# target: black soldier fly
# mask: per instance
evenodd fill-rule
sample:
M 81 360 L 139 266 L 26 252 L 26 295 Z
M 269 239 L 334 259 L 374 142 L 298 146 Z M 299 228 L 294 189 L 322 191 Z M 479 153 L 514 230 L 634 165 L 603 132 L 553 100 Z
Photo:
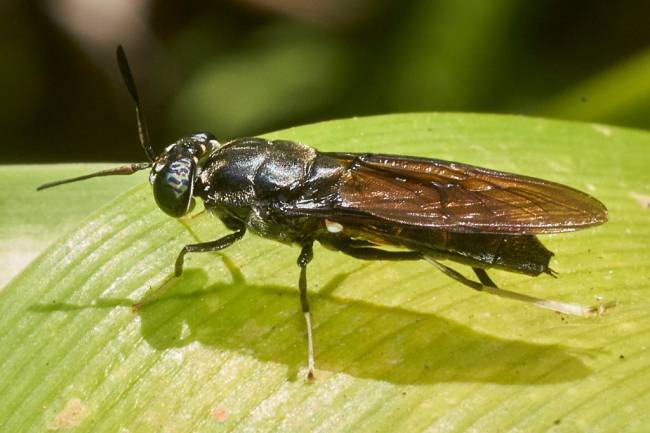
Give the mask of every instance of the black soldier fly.
M 151 167 L 149 179 L 157 205 L 170 216 L 178 218 L 190 213 L 196 196 L 203 201 L 206 210 L 217 216 L 233 233 L 216 240 L 183 246 L 175 264 L 175 276 L 181 276 L 186 253 L 219 251 L 241 239 L 248 230 L 262 237 L 301 247 L 298 259 L 300 304 L 305 317 L 308 345 L 308 379 L 313 379 L 314 363 L 311 317 L 307 293 L 307 267 L 313 256 L 312 244 L 316 241 L 329 248 L 363 260 L 425 260 L 451 278 L 474 289 L 525 302 L 561 313 L 585 316 L 602 313 L 613 304 L 590 307 L 532 297 L 498 288 L 485 270 L 493 268 L 535 276 L 554 273 L 548 266 L 552 253 L 537 239 L 537 234 L 575 231 L 604 223 L 608 219 L 606 207 L 593 197 L 570 187 L 548 181 L 442 160 L 394 155 L 321 152 L 303 144 L 289 141 L 258 138 L 238 138 L 221 145 L 211 133 L 198 133 L 182 137 L 157 156 L 150 142 L 134 80 L 122 46 L 117 48 L 117 60 L 123 78 L 135 104 L 140 143 L 149 162 L 135 163 L 74 178 L 43 184 L 38 190 L 99 176 L 128 175 Z M 440 261 L 449 260 L 471 267 L 479 281 L 470 279 Z M 389 250 L 381 246 L 398 247 Z

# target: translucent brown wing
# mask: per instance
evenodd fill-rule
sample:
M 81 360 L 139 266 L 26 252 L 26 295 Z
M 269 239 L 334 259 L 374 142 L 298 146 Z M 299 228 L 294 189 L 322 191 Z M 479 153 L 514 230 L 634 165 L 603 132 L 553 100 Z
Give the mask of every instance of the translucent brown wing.
M 604 205 L 589 195 L 569 187 L 549 181 L 453 162 L 431 159 L 375 154 L 326 153 L 347 168 L 339 184 L 338 194 L 330 210 L 342 216 L 348 214 L 366 214 L 383 220 L 414 226 L 438 228 L 453 232 L 466 232 L 532 234 L 572 231 L 604 223 L 607 219 L 607 211 Z

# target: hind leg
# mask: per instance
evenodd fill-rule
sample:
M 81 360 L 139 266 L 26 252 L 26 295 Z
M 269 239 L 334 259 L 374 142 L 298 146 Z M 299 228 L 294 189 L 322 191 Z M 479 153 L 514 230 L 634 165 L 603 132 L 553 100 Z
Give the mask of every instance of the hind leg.
M 585 316 L 602 315 L 609 309 L 614 307 L 616 303 L 601 304 L 593 306 L 587 306 L 576 304 L 538 298 L 502 289 L 498 288 L 488 275 L 485 270 L 478 268 L 473 268 L 475 273 L 480 280 L 480 283 L 469 279 L 453 269 L 426 255 L 425 259 L 446 275 L 455 280 L 476 290 L 485 292 L 505 298 L 521 301 L 546 309 L 565 314 L 580 316 Z

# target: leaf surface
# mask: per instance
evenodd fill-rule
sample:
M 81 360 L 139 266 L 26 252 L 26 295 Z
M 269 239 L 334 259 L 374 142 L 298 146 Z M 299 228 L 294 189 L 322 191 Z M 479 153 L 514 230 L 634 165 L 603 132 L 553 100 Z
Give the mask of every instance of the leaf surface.
M 322 150 L 394 153 L 442 158 L 549 179 L 589 192 L 608 205 L 611 220 L 601 227 L 570 234 L 543 236 L 542 240 L 556 255 L 551 263 L 560 278 L 522 276 L 494 271 L 494 280 L 503 287 L 531 295 L 587 304 L 616 300 L 619 307 L 603 317 L 589 319 L 563 316 L 473 291 L 445 277 L 426 263 L 361 262 L 317 246 L 308 277 L 314 318 L 317 372 L 315 384 L 305 384 L 306 344 L 297 291 L 297 249 L 250 235 L 221 254 L 189 254 L 183 277 L 170 280 L 175 258 L 183 244 L 221 237 L 227 230 L 205 212 L 178 222 L 157 210 L 145 178 L 135 178 L 138 185 L 79 223 L 76 215 L 66 221 L 77 228 L 57 240 L 0 292 L 0 431 L 35 432 L 62 429 L 81 432 L 346 431 L 431 431 L 440 432 L 645 431 L 650 420 L 650 354 L 647 347 L 650 336 L 650 210 L 646 199 L 650 194 L 650 133 L 604 126 L 505 116 L 458 114 L 406 114 L 342 120 L 299 127 L 268 135 L 301 141 Z M 34 209 L 24 214 L 55 231 L 58 210 L 21 199 L 10 206 Z M 118 180 L 105 178 L 78 186 L 91 195 Z M 82 198 L 70 192 L 64 205 L 82 209 Z M 18 219 L 9 219 L 3 194 L 3 223 L 20 226 Z

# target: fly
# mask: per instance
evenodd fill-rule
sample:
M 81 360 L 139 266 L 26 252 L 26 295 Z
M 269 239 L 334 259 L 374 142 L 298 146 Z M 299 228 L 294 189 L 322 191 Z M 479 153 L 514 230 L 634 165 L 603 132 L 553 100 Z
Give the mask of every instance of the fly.
M 217 216 L 232 233 L 213 241 L 184 245 L 175 262 L 174 276 L 181 276 L 186 253 L 219 251 L 240 240 L 248 230 L 264 238 L 300 246 L 298 258 L 300 305 L 305 318 L 308 346 L 308 381 L 314 378 L 314 355 L 310 307 L 307 294 L 307 267 L 313 257 L 313 244 L 317 241 L 326 247 L 359 259 L 396 261 L 425 260 L 449 277 L 473 289 L 525 302 L 561 313 L 582 316 L 601 314 L 614 304 L 587 306 L 537 298 L 498 288 L 486 271 L 493 268 L 535 276 L 554 273 L 549 267 L 551 252 L 537 239 L 536 234 L 568 232 L 603 224 L 608 219 L 606 207 L 593 197 L 570 187 L 544 180 L 442 160 L 396 155 L 321 152 L 304 144 L 289 141 L 258 138 L 240 138 L 221 144 L 211 133 L 198 133 L 182 137 L 157 156 L 151 144 L 133 77 L 123 47 L 117 47 L 117 61 L 127 88 L 135 104 L 140 144 L 148 160 L 39 186 L 38 190 L 99 176 L 128 175 L 151 168 L 149 179 L 157 206 L 171 217 L 179 218 L 190 212 L 197 197 L 203 201 L 206 210 Z M 471 267 L 477 280 L 468 278 L 442 261 L 447 260 Z M 387 245 L 398 249 L 382 249 Z

